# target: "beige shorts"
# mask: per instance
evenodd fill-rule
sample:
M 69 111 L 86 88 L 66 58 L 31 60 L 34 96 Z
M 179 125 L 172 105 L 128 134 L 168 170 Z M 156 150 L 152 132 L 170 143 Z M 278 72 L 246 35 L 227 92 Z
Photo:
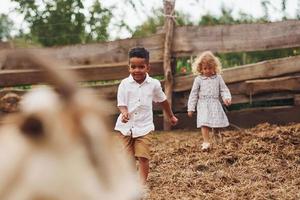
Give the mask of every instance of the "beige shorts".
M 133 138 L 130 136 L 125 136 L 120 133 L 119 132 L 119 137 L 120 137 L 125 147 L 125 148 L 130 154 L 135 156 L 136 158 L 140 157 L 147 158 L 149 161 L 150 157 L 151 137 L 151 132 L 146 135 L 140 137 L 134 138 Z

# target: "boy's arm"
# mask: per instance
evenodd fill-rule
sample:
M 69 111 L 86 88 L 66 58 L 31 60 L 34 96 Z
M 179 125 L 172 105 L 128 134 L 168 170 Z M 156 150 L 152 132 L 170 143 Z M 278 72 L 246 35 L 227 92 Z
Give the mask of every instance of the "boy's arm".
M 163 110 L 167 113 L 169 120 L 171 124 L 172 125 L 176 125 L 178 121 L 178 120 L 173 113 L 170 106 L 169 102 L 166 100 L 162 102 L 160 102 L 160 104 L 163 108 Z
M 172 125 L 176 125 L 178 121 L 178 120 L 173 113 L 171 109 L 171 107 L 169 103 L 166 99 L 166 97 L 162 89 L 160 82 L 157 79 L 156 82 L 154 92 L 154 96 L 153 101 L 158 103 L 162 106 L 163 110 L 167 113 L 169 120 L 169 121 L 171 124 Z
M 128 110 L 127 105 L 127 95 L 126 97 L 124 82 L 122 81 L 119 86 L 118 88 L 117 97 L 117 105 L 120 112 L 122 116 L 121 121 L 124 123 L 128 122 L 129 118 Z
M 121 121 L 124 123 L 127 123 L 129 120 L 129 116 L 127 106 L 118 106 L 119 109 L 121 113 L 122 117 Z

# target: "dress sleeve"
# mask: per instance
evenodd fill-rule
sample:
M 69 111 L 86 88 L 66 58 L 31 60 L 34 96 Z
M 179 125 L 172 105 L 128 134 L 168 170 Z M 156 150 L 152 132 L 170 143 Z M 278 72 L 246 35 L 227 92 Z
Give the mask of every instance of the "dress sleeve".
M 128 105 L 127 100 L 126 91 L 124 90 L 126 90 L 124 82 L 125 81 L 121 81 L 121 82 L 118 87 L 117 98 L 117 106 L 128 106 L 127 103 Z
M 223 100 L 227 99 L 231 99 L 231 97 L 232 99 L 231 94 L 222 77 L 223 76 L 219 76 L 220 84 L 220 93 Z
M 197 78 L 195 78 L 194 81 L 189 97 L 188 102 L 188 111 L 195 111 L 195 109 L 198 99 L 200 87 L 200 80 Z

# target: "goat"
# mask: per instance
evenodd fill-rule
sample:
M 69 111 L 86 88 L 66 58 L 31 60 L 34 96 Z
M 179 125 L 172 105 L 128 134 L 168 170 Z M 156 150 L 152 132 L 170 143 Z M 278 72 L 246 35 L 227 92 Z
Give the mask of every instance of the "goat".
M 49 87 L 37 88 L 24 95 L 20 105 L 20 111 L 9 116 L 0 128 L 0 200 L 98 200 L 102 199 L 109 200 L 129 200 L 141 198 L 141 186 L 131 161 L 120 148 L 119 144 L 113 139 L 112 132 L 107 126 L 107 119 L 111 109 L 107 102 L 98 99 L 91 91 L 80 89 L 76 86 L 76 79 L 68 72 L 52 68 L 57 64 L 44 58 L 42 59 L 32 53 L 18 52 L 15 57 L 29 60 L 47 72 L 49 80 L 60 93 L 59 94 Z

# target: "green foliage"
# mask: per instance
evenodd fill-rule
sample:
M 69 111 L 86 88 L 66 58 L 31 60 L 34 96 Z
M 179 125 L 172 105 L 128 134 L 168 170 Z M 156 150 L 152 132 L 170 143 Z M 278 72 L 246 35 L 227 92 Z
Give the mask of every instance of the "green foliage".
M 264 17 L 263 17 L 265 20 L 269 19 L 269 7 L 271 4 L 269 0 L 262 0 L 261 3 L 262 6 L 264 11 Z
M 41 1 L 31 0 L 12 0 L 20 4 L 17 10 L 21 13 L 25 14 L 25 19 L 29 24 L 30 28 L 30 32 L 29 36 L 31 40 L 36 41 L 45 46 L 61 45 L 82 43 L 94 41 L 102 41 L 108 39 L 107 27 L 111 18 L 111 12 L 107 9 L 103 8 L 98 0 L 95 0 L 90 12 L 90 16 L 84 13 L 84 8 L 82 0 L 44 0 L 42 5 L 37 3 Z
M 158 9 L 160 10 L 153 10 L 153 16 L 150 16 L 142 25 L 138 26 L 134 32 L 132 33 L 132 37 L 135 38 L 145 37 L 147 36 L 155 33 L 158 27 L 162 27 L 164 24 L 164 18 L 162 9 Z
M 287 8 L 287 4 L 288 0 L 281 0 L 281 8 L 279 9 L 274 6 L 272 1 L 268 0 L 262 0 L 261 3 L 262 6 L 264 11 L 264 17 L 262 17 L 266 20 L 269 19 L 270 13 L 270 8 L 278 12 L 279 11 L 282 15 L 282 20 L 286 20 L 288 19 Z M 298 6 L 297 10 L 299 10 L 300 2 L 299 0 L 298 1 Z M 299 12 L 298 12 L 296 17 L 300 16 L 299 15 Z
M 11 20 L 9 19 L 7 15 L 3 14 L 1 14 L 0 17 L 0 40 L 6 39 L 10 38 L 10 33 L 12 29 L 13 24 Z
M 13 43 L 14 47 L 19 48 L 27 48 L 42 47 L 42 45 L 36 40 L 32 40 L 30 36 L 29 38 L 29 35 L 22 35 L 24 34 L 20 35 L 11 39 L 12 43 Z
M 138 26 L 134 32 L 132 33 L 132 37 L 135 38 L 145 37 L 150 35 L 156 33 L 158 28 L 162 28 L 164 25 L 164 18 L 163 9 L 161 8 L 159 9 L 153 10 L 153 15 L 149 17 L 148 18 L 142 25 Z M 190 25 L 192 24 L 192 21 L 190 19 L 189 15 L 179 12 L 176 11 L 175 14 L 175 22 L 177 26 Z
M 99 1 L 95 1 L 95 2 L 90 11 L 91 16 L 87 23 L 89 25 L 89 29 L 91 29 L 87 32 L 86 41 L 86 42 L 101 41 L 105 41 L 109 38 L 109 34 L 107 28 L 111 20 L 112 16 L 112 14 L 110 10 L 106 8 L 103 8 Z
M 192 70 L 191 65 L 191 59 L 189 58 L 181 58 L 177 60 L 175 73 L 178 74 L 184 75 L 185 74 L 191 73 Z
M 298 0 L 297 3 L 297 7 L 296 11 L 297 15 L 296 13 L 297 20 L 298 18 L 300 21 L 300 0 Z
M 240 12 L 238 18 L 235 19 L 232 15 L 232 10 L 224 7 L 222 7 L 221 10 L 221 14 L 220 16 L 216 16 L 209 14 L 209 13 L 201 17 L 198 23 L 198 25 L 217 25 L 236 24 L 244 24 L 251 23 L 266 22 L 269 21 L 264 18 L 258 18 L 257 19 L 250 15 L 242 12 Z

